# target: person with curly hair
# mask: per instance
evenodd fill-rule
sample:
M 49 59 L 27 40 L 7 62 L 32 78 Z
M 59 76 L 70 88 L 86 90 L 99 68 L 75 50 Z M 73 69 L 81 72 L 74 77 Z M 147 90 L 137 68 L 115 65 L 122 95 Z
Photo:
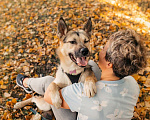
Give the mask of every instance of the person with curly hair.
M 54 109 L 59 112 L 55 114 L 57 120 L 76 120 L 76 114 L 77 112 L 77 120 L 131 120 L 133 115 L 134 107 L 138 99 L 140 89 L 135 79 L 131 75 L 138 72 L 143 69 L 146 65 L 146 50 L 139 35 L 133 30 L 128 29 L 126 30 L 122 30 L 115 33 L 110 36 L 104 48 L 99 53 L 99 60 L 98 64 L 99 68 L 97 66 L 92 60 L 90 63 L 91 65 L 96 77 L 97 77 L 98 81 L 96 84 L 97 88 L 97 94 L 93 97 L 89 98 L 84 94 L 83 87 L 84 87 L 83 83 L 75 83 L 60 90 L 60 95 L 63 101 L 61 109 Z M 46 82 L 55 78 L 50 77 L 44 80 L 37 78 L 27 78 L 23 79 L 23 85 L 29 89 L 35 90 L 39 90 L 39 89 L 45 93 L 44 98 L 46 102 L 52 104 L 51 97 L 49 93 L 49 86 L 50 82 Z M 73 112 L 64 110 L 69 109 Z M 65 111 L 64 114 L 60 112 Z M 100 67 L 101 71 L 98 70 Z M 36 85 L 39 83 L 38 87 Z

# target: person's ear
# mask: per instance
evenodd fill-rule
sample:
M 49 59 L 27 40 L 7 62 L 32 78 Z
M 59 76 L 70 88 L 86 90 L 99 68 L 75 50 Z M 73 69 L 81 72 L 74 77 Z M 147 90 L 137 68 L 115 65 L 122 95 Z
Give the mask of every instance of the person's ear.
M 113 64 L 109 62 L 107 62 L 107 66 L 105 67 L 110 68 L 114 67 L 113 66 Z

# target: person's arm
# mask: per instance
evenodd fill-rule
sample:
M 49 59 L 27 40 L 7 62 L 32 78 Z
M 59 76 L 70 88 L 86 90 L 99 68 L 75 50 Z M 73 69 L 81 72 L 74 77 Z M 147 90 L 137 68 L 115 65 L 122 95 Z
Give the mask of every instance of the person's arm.
M 84 87 L 83 83 L 75 83 L 73 84 L 68 86 L 64 88 L 59 91 L 60 92 L 60 96 L 62 100 L 62 105 L 61 107 L 65 109 L 69 109 L 73 112 L 78 112 L 80 107 L 81 107 L 82 103 L 81 105 L 82 101 L 82 96 L 86 96 L 83 94 L 83 85 Z M 45 101 L 51 104 L 52 104 L 52 102 L 49 91 L 49 88 L 47 88 L 47 89 L 44 96 Z
M 88 65 L 90 65 L 92 69 L 93 73 L 94 71 L 95 77 L 98 79 L 96 80 L 100 80 L 101 76 L 101 71 L 97 64 L 92 60 L 89 60 Z
M 49 89 L 47 89 L 44 95 L 44 99 L 47 103 L 52 104 L 53 104 L 49 93 Z M 65 109 L 70 109 L 68 105 L 62 96 L 61 90 L 59 90 L 60 96 L 61 100 L 62 98 L 62 103 L 61 107 Z

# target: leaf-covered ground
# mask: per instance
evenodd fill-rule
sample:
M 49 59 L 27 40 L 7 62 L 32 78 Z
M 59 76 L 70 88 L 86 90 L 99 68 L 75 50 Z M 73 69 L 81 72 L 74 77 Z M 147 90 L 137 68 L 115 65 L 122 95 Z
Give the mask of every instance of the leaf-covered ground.
M 31 77 L 39 77 L 47 75 L 51 75 L 54 76 L 59 62 L 58 56 L 56 55 L 55 51 L 59 44 L 59 40 L 56 35 L 57 29 L 57 22 L 61 15 L 65 19 L 70 28 L 82 28 L 88 17 L 92 17 L 93 29 L 93 33 L 91 41 L 92 53 L 91 59 L 97 62 L 97 54 L 100 49 L 104 46 L 106 42 L 106 38 L 111 34 L 118 30 L 123 29 L 130 28 L 135 30 L 145 38 L 143 41 L 148 50 L 148 65 L 146 69 L 140 72 L 134 76 L 139 84 L 141 90 L 140 94 L 139 99 L 135 108 L 133 119 L 135 120 L 139 119 L 144 120 L 149 120 L 150 118 L 150 50 L 150 0 L 77 0 L 32 0 L 0 0 L 0 117 L 2 120 L 6 120 L 16 119 L 20 120 L 24 119 L 28 120 L 33 118 L 33 113 L 30 108 L 36 109 L 36 105 L 32 104 L 18 110 L 13 110 L 13 105 L 18 101 L 30 98 L 32 95 L 24 93 L 24 90 L 16 86 L 16 82 L 15 80 L 18 73 L 22 73 Z M 37 110 L 38 113 L 43 115 L 43 113 Z

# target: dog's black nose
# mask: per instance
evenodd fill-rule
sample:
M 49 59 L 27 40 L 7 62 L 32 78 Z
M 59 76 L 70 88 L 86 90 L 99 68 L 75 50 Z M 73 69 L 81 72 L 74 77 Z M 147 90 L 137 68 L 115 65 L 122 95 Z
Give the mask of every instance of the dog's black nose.
M 89 52 L 88 48 L 83 48 L 79 51 L 81 52 L 83 56 L 86 56 Z

